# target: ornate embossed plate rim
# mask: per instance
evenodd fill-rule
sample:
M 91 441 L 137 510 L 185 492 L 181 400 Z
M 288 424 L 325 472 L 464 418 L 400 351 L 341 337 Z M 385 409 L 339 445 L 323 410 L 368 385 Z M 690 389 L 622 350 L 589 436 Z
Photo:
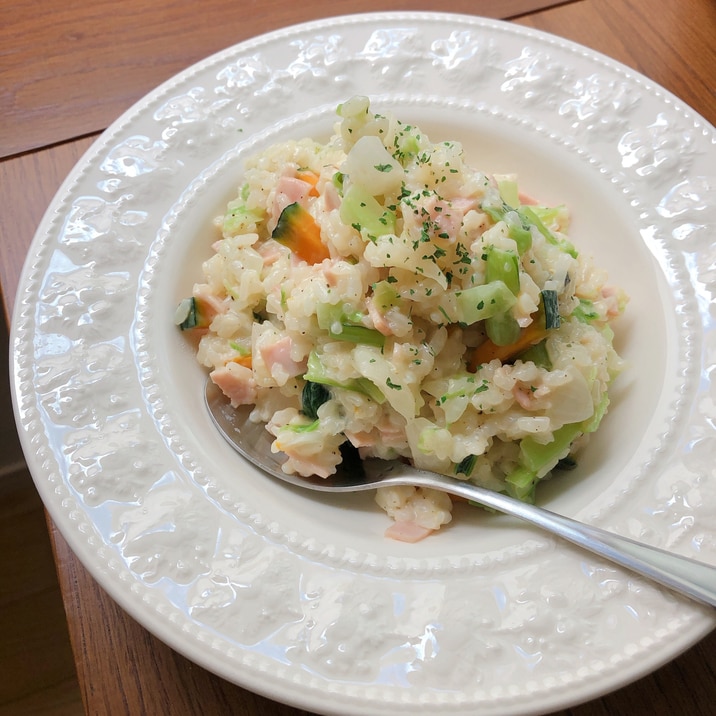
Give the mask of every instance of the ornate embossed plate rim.
M 289 40 L 306 33 L 358 24 L 388 27 L 397 23 L 454 22 L 455 28 L 488 29 L 572 52 L 602 68 L 610 68 L 653 95 L 661 97 L 673 110 L 689 119 L 690 112 L 676 100 L 635 73 L 580 47 L 545 34 L 478 18 L 419 13 L 388 13 L 319 21 L 269 34 L 213 56 L 163 85 L 115 123 L 93 147 L 64 184 L 37 234 L 21 282 L 26 295 L 21 296 L 13 323 L 13 345 L 18 349 L 14 378 L 18 421 L 33 473 L 46 504 L 67 539 L 94 575 L 126 609 L 177 649 L 224 676 L 279 699 L 294 702 L 315 710 L 332 708 L 319 693 L 328 686 L 325 679 L 298 674 L 287 667 L 274 664 L 273 671 L 259 654 L 231 646 L 220 634 L 191 622 L 186 612 L 169 603 L 161 589 L 127 569 L 108 542 L 106 526 L 102 527 L 94 513 L 75 500 L 62 471 L 55 468 L 61 451 L 44 436 L 44 427 L 54 430 L 55 441 L 63 426 L 48 424 L 34 408 L 34 384 L 26 346 L 33 339 L 34 291 L 45 277 L 43 271 L 50 240 L 64 216 L 67 200 L 110 142 L 134 126 L 139 116 L 178 85 L 242 52 L 247 53 L 271 41 Z M 438 704 L 456 713 L 475 707 L 471 697 L 487 708 L 498 708 L 504 713 L 557 707 L 603 691 L 654 667 L 700 636 L 713 625 L 713 618 L 686 606 L 682 618 L 670 620 L 670 626 L 653 637 L 645 636 L 635 651 L 641 658 L 651 649 L 652 656 L 637 666 L 622 655 L 611 663 L 588 668 L 580 675 L 556 675 L 546 684 L 529 683 L 523 692 L 497 689 L 458 694 L 422 693 L 423 702 L 428 709 Z M 382 713 L 384 697 L 387 709 L 415 709 L 422 695 L 416 688 L 397 695 L 374 683 L 368 689 L 336 680 L 327 687 L 330 694 L 346 701 L 346 713 Z

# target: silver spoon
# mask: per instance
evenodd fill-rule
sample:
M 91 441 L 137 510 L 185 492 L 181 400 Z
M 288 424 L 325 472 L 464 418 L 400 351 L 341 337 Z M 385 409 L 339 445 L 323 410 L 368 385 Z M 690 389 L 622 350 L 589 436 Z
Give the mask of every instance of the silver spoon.
M 417 469 L 398 461 L 369 459 L 347 468 L 340 465 L 336 474 L 328 478 L 312 477 L 306 478 L 284 473 L 280 466 L 284 460 L 281 454 L 272 453 L 270 448 L 273 438 L 262 423 L 249 421 L 250 407 L 232 408 L 223 393 L 208 379 L 205 390 L 206 404 L 216 427 L 233 448 L 260 469 L 279 479 L 299 487 L 328 492 L 350 492 L 374 489 L 380 486 L 408 485 L 436 489 L 462 497 L 524 520 L 672 589 L 705 604 L 716 606 L 716 568 L 597 528 L 520 501 L 502 494 L 439 474 Z

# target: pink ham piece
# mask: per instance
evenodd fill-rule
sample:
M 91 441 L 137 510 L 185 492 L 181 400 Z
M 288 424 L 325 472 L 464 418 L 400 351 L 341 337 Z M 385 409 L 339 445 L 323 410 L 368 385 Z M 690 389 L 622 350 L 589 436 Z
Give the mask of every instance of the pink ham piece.
M 273 212 L 274 221 L 278 221 L 278 218 L 286 207 L 294 203 L 298 203 L 305 207 L 309 194 L 313 188 L 311 184 L 295 177 L 289 176 L 284 176 L 279 179 L 277 183 L 274 201 Z
M 435 531 L 431 529 L 423 527 L 415 522 L 409 521 L 397 521 L 385 530 L 385 537 L 399 541 L 410 543 L 415 543 L 427 537 Z
M 513 388 L 512 393 L 517 403 L 524 409 L 529 411 L 537 409 L 538 400 L 550 392 L 549 388 L 543 385 L 534 390 L 528 385 L 517 383 Z
M 335 471 L 335 466 L 325 464 L 311 458 L 296 453 L 288 447 L 281 445 L 280 450 L 286 454 L 290 459 L 292 468 L 300 475 L 304 477 L 309 477 L 316 476 L 325 479 L 332 475 Z
M 240 405 L 255 404 L 257 397 L 257 392 L 252 370 L 235 362 L 229 362 L 225 366 L 218 368 L 211 372 L 210 376 L 212 380 L 230 400 L 232 407 L 239 407 Z
M 365 447 L 371 447 L 375 445 L 377 441 L 373 432 L 364 432 L 366 431 L 356 432 L 345 430 L 344 433 L 346 437 L 354 447 L 358 448 Z
M 193 290 L 193 295 L 202 307 L 203 311 L 203 316 L 209 323 L 217 314 L 222 314 L 227 312 L 229 304 L 229 299 L 225 298 L 221 298 L 212 292 L 208 284 L 195 284 Z
M 268 240 L 258 245 L 257 250 L 263 260 L 263 264 L 266 268 L 276 262 L 282 256 L 282 248 L 275 240 Z
M 419 215 L 419 221 L 424 222 L 426 213 L 433 226 L 433 230 L 436 236 L 450 243 L 454 243 L 456 239 L 466 213 L 477 206 L 477 200 L 460 197 L 448 202 L 434 196 L 430 196 L 427 200 L 420 202 L 421 211 Z
M 336 187 L 331 183 L 327 183 L 324 190 L 323 196 L 325 209 L 327 212 L 340 208 L 341 198 Z
M 623 295 L 617 287 L 609 285 L 604 285 L 601 290 L 601 294 L 606 303 L 607 309 L 607 316 L 611 318 L 618 317 L 622 312 L 622 303 L 624 299 Z
M 392 331 L 388 322 L 375 305 L 373 298 L 369 298 L 365 301 L 369 316 L 373 324 L 374 328 L 378 330 L 382 335 L 387 336 L 392 335 Z
M 378 444 L 388 447 L 399 449 L 404 447 L 406 443 L 406 439 L 403 432 L 398 428 L 391 425 L 378 425 L 369 432 L 362 431 L 360 432 L 345 430 L 344 434 L 354 447 L 359 448 L 372 447 Z
M 539 202 L 532 196 L 523 192 L 519 192 L 518 194 L 521 205 L 534 206 L 538 205 Z
M 285 336 L 277 341 L 268 345 L 260 347 L 260 354 L 268 370 L 274 378 L 278 380 L 282 377 L 287 379 L 304 373 L 306 369 L 306 360 L 298 362 L 292 359 L 291 354 L 293 343 L 289 336 Z

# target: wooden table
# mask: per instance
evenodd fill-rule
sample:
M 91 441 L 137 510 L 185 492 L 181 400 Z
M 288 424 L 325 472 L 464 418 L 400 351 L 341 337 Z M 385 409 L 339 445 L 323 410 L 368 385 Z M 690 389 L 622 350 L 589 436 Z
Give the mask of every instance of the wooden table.
M 49 2 L 40 7 L 32 0 L 5 1 L 0 9 L 0 277 L 6 319 L 11 313 L 22 264 L 42 213 L 67 173 L 99 134 L 118 115 L 156 85 L 200 58 L 257 34 L 292 24 L 331 15 L 390 9 L 448 10 L 507 19 L 574 40 L 631 66 L 673 92 L 714 124 L 716 120 L 716 3 L 712 0 L 581 0 L 563 4 L 542 0 L 453 0 L 449 7 L 435 0 L 309 0 L 299 3 L 282 0 L 234 3 L 223 0 L 188 1 L 148 0 Z M 49 524 L 81 689 L 87 714 L 170 714 L 174 715 L 215 714 L 297 716 L 306 712 L 271 702 L 215 677 L 165 646 L 125 614 L 87 573 L 50 520 Z M 635 714 L 713 714 L 716 701 L 716 632 L 652 675 L 605 697 L 560 713 L 575 716 Z

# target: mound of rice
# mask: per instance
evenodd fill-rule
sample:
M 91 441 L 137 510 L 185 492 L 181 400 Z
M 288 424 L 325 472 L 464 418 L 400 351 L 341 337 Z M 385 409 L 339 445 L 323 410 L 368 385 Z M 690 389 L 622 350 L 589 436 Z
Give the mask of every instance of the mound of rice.
M 434 143 L 418 128 L 372 112 L 367 97 L 355 97 L 339 107 L 335 135 L 324 145 L 308 139 L 278 144 L 248 161 L 239 194 L 219 220 L 213 256 L 203 264 L 204 279 L 177 311 L 176 323 L 200 336 L 197 357 L 234 405 L 253 404 L 252 419 L 263 422 L 274 437 L 273 450 L 287 455 L 283 470 L 301 475 L 331 476 L 349 448 L 364 457 L 403 458 L 418 466 L 533 501 L 535 485 L 576 452 L 607 412 L 609 385 L 622 365 L 613 347 L 610 322 L 622 313 L 627 298 L 567 240 L 568 214 L 564 207 L 544 207 L 519 192 L 515 176 L 489 176 L 466 165 L 459 142 Z M 395 521 L 386 534 L 409 541 L 420 539 L 451 520 L 451 499 L 443 493 L 407 487 L 378 489 L 376 501 Z

